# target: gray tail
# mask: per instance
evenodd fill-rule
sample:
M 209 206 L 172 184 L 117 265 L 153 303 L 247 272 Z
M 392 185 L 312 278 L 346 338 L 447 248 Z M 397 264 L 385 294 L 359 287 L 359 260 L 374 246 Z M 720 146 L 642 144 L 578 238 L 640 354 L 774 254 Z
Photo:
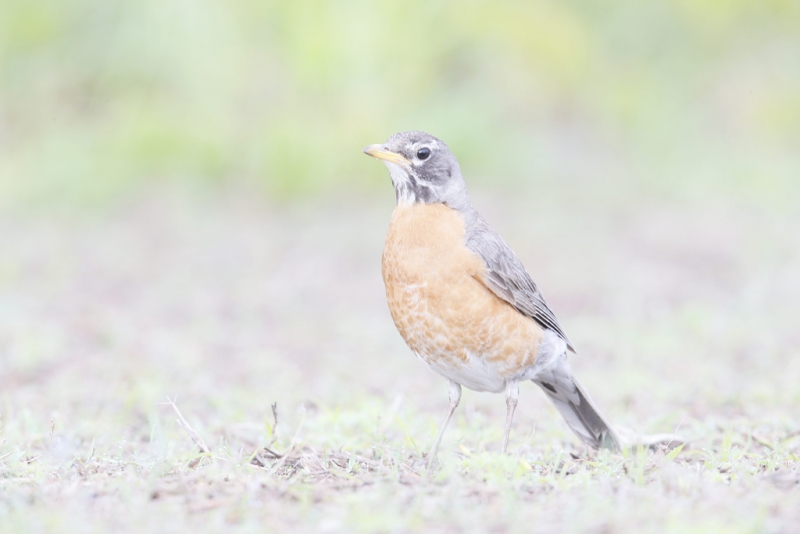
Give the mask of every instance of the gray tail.
M 619 452 L 622 448 L 620 441 L 616 433 L 599 412 L 587 393 L 574 376 L 564 356 L 546 370 L 541 371 L 533 381 L 543 389 L 576 435 L 586 444 L 596 449 L 601 448 Z

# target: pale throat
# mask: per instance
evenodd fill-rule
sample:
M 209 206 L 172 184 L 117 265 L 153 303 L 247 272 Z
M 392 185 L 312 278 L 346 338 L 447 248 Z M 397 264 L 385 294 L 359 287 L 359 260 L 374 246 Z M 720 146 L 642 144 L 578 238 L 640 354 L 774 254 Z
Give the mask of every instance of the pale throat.
M 410 205 L 423 202 L 424 193 L 428 193 L 428 197 L 431 192 L 429 186 L 413 176 L 401 166 L 393 162 L 385 161 L 387 167 L 396 193 L 397 205 Z

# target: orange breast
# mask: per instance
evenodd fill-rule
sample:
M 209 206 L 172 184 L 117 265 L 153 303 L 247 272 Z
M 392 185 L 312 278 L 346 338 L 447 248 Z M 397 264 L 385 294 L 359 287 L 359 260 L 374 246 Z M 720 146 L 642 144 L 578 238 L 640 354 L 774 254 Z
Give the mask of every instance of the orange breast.
M 412 350 L 433 368 L 445 376 L 472 389 L 483 391 L 502 391 L 506 379 L 533 365 L 543 332 L 539 325 L 496 296 L 480 281 L 485 271 L 484 262 L 464 245 L 465 226 L 462 214 L 441 204 L 398 205 L 393 214 L 383 254 L 382 270 L 390 312 L 401 335 Z

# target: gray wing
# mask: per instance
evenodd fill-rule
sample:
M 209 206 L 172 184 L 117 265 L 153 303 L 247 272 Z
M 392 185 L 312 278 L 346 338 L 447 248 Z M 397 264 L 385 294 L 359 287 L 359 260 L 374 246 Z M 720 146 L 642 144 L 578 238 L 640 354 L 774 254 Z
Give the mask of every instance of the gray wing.
M 475 219 L 468 226 L 466 238 L 466 246 L 482 258 L 487 270 L 482 282 L 497 296 L 510 304 L 521 313 L 537 322 L 543 327 L 554 331 L 565 340 L 569 349 L 575 352 L 569 340 L 559 324 L 557 319 L 548 306 L 542 294 L 510 247 L 503 240 L 484 220 L 475 214 Z

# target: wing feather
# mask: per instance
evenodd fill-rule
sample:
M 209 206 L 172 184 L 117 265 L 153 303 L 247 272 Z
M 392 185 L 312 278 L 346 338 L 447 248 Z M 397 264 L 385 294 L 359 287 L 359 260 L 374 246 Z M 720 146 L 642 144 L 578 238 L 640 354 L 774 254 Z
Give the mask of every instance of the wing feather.
M 543 327 L 554 331 L 565 340 L 569 349 L 574 352 L 572 345 L 547 304 L 541 292 L 533 281 L 521 262 L 505 242 L 483 219 L 477 216 L 468 229 L 466 240 L 467 247 L 480 256 L 485 264 L 486 273 L 478 279 L 497 296 L 510 304 L 521 313 L 534 320 Z

